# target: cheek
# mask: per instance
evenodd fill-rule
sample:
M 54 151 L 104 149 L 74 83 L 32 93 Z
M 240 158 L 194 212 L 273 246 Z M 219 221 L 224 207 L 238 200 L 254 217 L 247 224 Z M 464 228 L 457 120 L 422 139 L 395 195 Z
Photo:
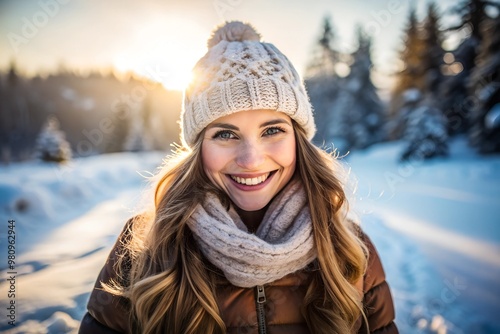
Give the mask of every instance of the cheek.
M 277 163 L 284 167 L 294 167 L 296 162 L 296 149 L 295 138 L 293 137 L 289 139 L 280 143 L 280 145 L 276 146 L 272 154 L 275 158 Z
M 210 178 L 215 174 L 222 170 L 225 165 L 224 153 L 222 154 L 221 150 L 214 147 L 208 143 L 204 143 L 202 147 L 202 161 L 205 172 Z
M 213 165 L 214 161 L 214 156 L 211 152 L 210 147 L 204 144 L 202 147 L 202 160 L 203 168 L 208 175 L 209 176 L 214 167 Z

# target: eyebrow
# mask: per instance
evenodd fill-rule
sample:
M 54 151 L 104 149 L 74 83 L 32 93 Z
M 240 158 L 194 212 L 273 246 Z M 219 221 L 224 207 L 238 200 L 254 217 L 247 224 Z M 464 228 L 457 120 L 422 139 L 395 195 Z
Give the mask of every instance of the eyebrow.
M 263 123 L 258 127 L 262 128 L 271 125 L 282 124 L 286 124 L 290 126 L 291 126 L 290 122 L 286 121 L 286 120 L 281 118 L 277 118 Z M 228 123 L 213 123 L 206 128 L 214 128 L 216 127 L 221 128 L 238 131 L 239 129 L 238 127 L 232 124 Z
M 280 118 L 272 120 L 271 120 L 261 124 L 260 126 L 261 128 L 264 127 L 271 125 L 282 124 L 286 124 L 290 126 L 291 126 L 290 122 L 287 121 L 287 120 Z

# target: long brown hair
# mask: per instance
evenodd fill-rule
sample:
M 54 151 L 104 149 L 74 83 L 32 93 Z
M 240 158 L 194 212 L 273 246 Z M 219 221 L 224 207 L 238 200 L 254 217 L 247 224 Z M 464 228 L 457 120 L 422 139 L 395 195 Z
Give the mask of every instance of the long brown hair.
M 224 199 L 225 195 L 210 182 L 204 172 L 201 159 L 201 147 L 203 132 L 191 150 L 183 149 L 170 159 L 159 174 L 155 187 L 155 199 L 154 212 L 132 227 L 131 240 L 125 246 L 124 256 L 119 257 L 117 268 L 122 284 L 115 282 L 104 287 L 107 291 L 129 298 L 131 303 L 131 321 L 141 333 L 177 333 L 181 334 L 210 333 L 225 333 L 226 329 L 217 305 L 214 273 L 208 270 L 198 247 L 186 223 L 208 190 L 214 192 Z M 332 157 L 314 146 L 309 142 L 303 129 L 294 122 L 297 147 L 297 170 L 304 184 L 310 205 L 315 241 L 318 252 L 317 262 L 320 270 L 312 279 L 305 297 L 304 316 L 312 333 L 346 333 L 352 331 L 352 326 L 362 312 L 361 297 L 353 285 L 362 277 L 366 264 L 364 245 L 345 223 L 341 208 L 345 206 L 346 200 L 342 185 L 333 173 L 335 161 Z M 132 267 L 123 266 L 125 259 Z
M 351 333 L 356 320 L 363 314 L 361 292 L 356 289 L 355 285 L 361 280 L 366 269 L 367 249 L 356 233 L 354 225 L 347 220 L 346 214 L 348 210 L 346 196 L 341 182 L 336 174 L 344 172 L 337 160 L 332 155 L 321 150 L 308 141 L 305 132 L 294 123 L 297 147 L 297 169 L 303 182 L 310 205 L 311 217 L 317 253 L 317 261 L 319 269 L 313 277 L 306 293 L 304 304 L 304 315 L 309 327 L 313 333 Z

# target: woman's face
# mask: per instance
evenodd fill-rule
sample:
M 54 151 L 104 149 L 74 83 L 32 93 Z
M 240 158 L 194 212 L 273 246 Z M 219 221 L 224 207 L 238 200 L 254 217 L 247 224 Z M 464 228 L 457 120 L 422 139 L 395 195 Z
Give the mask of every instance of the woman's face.
M 264 208 L 272 199 L 288 182 L 294 174 L 296 162 L 296 145 L 293 127 L 291 119 L 283 113 L 269 110 L 253 110 L 238 112 L 218 119 L 207 126 L 202 143 L 202 159 L 205 171 L 210 180 L 227 194 L 235 205 L 239 208 L 246 211 L 255 211 Z

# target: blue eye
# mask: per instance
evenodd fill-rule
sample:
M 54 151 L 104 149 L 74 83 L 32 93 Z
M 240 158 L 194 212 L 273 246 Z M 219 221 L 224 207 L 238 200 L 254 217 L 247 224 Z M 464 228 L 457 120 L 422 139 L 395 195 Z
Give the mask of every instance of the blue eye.
M 226 130 L 223 130 L 216 132 L 212 138 L 214 139 L 218 139 L 225 140 L 234 139 L 236 136 L 230 131 Z
M 275 135 L 279 133 L 285 132 L 286 131 L 282 128 L 278 127 L 269 127 L 271 128 L 267 128 L 264 133 L 265 136 L 271 136 Z

